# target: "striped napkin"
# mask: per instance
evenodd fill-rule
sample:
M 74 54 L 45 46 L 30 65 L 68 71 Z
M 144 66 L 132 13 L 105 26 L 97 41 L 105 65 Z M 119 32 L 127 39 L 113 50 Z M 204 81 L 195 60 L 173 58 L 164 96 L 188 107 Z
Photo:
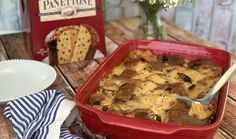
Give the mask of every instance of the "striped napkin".
M 75 103 L 69 100 L 63 95 L 59 92 L 55 90 L 45 90 L 38 93 L 16 99 L 8 102 L 4 110 L 4 115 L 12 122 L 14 131 L 15 131 L 17 139 L 82 139 L 82 137 L 78 137 L 70 133 L 67 127 L 63 124 L 65 120 L 68 116 L 73 108 L 75 107 Z

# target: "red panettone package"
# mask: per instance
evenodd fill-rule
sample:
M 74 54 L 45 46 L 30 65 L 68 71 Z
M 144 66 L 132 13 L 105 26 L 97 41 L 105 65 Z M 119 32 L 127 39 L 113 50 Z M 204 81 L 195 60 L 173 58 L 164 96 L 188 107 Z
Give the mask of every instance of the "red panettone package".
M 23 26 L 25 30 L 25 44 L 27 48 L 33 59 L 41 61 L 48 61 L 51 65 L 68 63 L 86 60 L 104 56 L 106 55 L 105 39 L 104 34 L 103 9 L 103 0 L 22 0 L 22 7 L 21 9 Z

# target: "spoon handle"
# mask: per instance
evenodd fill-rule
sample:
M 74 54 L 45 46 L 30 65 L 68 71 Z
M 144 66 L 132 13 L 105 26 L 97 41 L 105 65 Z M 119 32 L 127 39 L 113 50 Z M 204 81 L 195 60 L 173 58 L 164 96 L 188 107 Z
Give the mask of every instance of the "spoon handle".
M 220 79 L 212 88 L 205 97 L 205 98 L 209 98 L 210 99 L 209 102 L 214 96 L 221 88 L 227 81 L 229 81 L 234 74 L 236 70 L 236 63 L 234 63 L 223 75 Z

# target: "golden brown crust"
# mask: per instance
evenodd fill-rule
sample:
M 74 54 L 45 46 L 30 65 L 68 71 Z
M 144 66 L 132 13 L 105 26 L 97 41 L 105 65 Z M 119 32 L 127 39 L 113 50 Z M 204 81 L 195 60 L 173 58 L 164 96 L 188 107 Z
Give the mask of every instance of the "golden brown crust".
M 99 36 L 97 32 L 92 26 L 86 24 L 82 25 L 84 26 L 89 30 L 91 37 L 91 44 L 88 52 L 86 56 L 85 60 L 93 59 L 96 51 L 98 49 L 99 41 Z
M 55 31 L 56 33 L 57 29 L 52 30 L 48 35 L 47 35 L 45 40 L 48 52 L 48 56 L 49 62 L 51 65 L 56 65 L 58 63 L 57 58 L 57 41 L 55 37 L 54 38 L 55 34 Z
M 207 60 L 199 60 L 190 62 L 179 56 L 164 56 L 166 55 L 157 56 L 148 51 L 135 50 L 125 58 L 123 62 L 115 67 L 110 74 L 109 74 L 99 83 L 99 89 L 89 98 L 91 107 L 99 109 L 103 111 L 109 112 L 120 115 L 142 119 L 155 120 L 166 123 L 172 123 L 182 125 L 190 125 L 203 126 L 211 123 L 217 108 L 217 97 L 208 105 L 188 105 L 182 102 L 177 101 L 176 97 L 177 95 L 184 96 L 189 96 L 194 98 L 198 98 L 204 96 L 208 90 L 212 87 L 219 78 L 222 73 L 222 67 Z M 97 104 L 91 104 L 91 102 L 97 101 L 102 95 L 102 97 Z
M 47 42 L 47 46 L 50 46 L 47 48 L 48 52 L 49 64 L 52 65 L 56 65 L 58 62 L 57 55 L 57 51 L 56 46 L 54 48 L 54 42 L 56 44 L 56 40 L 52 40 L 51 42 Z

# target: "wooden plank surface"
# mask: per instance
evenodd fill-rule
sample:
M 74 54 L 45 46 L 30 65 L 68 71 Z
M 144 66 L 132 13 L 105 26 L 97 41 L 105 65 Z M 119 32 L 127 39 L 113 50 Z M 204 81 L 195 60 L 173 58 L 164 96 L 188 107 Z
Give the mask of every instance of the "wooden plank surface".
M 4 48 L 2 41 L 0 41 L 0 61 L 5 60 L 7 59 L 7 55 Z
M 78 88 L 83 82 L 99 65 L 105 58 L 100 59 L 82 62 L 73 63 L 54 67 L 57 72 L 57 78 L 54 84 L 49 88 L 58 90 L 65 94 L 69 99 L 73 99 L 74 94 Z M 131 18 L 129 19 L 124 19 L 117 21 L 105 22 L 106 44 L 110 52 L 114 50 L 118 46 L 126 41 L 134 38 L 134 32 L 138 24 L 138 18 Z M 230 81 L 229 95 L 226 108 L 224 117 L 219 129 L 214 138 L 215 139 L 223 139 L 236 138 L 236 89 L 236 76 Z M 23 42 L 23 38 L 22 34 L 17 34 L 13 35 L 0 36 L 0 60 L 11 59 L 29 59 L 29 56 L 26 52 Z M 194 43 L 201 44 L 212 47 L 213 45 L 210 43 L 184 31 L 179 29 L 167 22 L 164 22 L 164 25 L 167 31 L 168 35 L 168 39 L 179 41 L 189 42 Z M 4 134 L 0 134 L 0 138 L 11 139 L 15 137 L 15 135 L 12 129 L 11 123 L 4 117 L 2 112 L 4 108 L 4 105 L 0 105 L 0 133 L 6 133 Z M 75 134 L 79 134 L 77 130 L 78 126 L 74 126 L 73 130 Z
M 54 69 L 56 70 L 57 74 L 57 76 L 55 82 L 48 88 L 51 89 L 56 89 L 66 96 L 68 99 L 73 100 L 74 98 L 74 93 L 75 93 L 73 89 L 71 87 L 69 83 L 67 83 L 67 82 L 63 75 L 58 68 L 58 67 L 55 66 Z
M 231 136 L 235 138 L 236 138 L 236 102 L 233 100 L 229 98 L 228 99 L 226 107 L 224 116 L 222 122 L 220 126 L 223 130 L 224 128 L 226 132 Z
M 77 63 L 73 63 L 64 65 L 59 65 L 60 69 L 64 75 L 68 80 L 72 86 L 75 92 L 77 90 L 79 86 L 83 83 L 84 79 L 85 81 L 89 75 L 98 67 L 98 63 L 94 60 L 90 60 L 92 61 L 86 61 Z
M 1 132 L 0 137 L 0 139 L 11 139 L 15 138 L 15 132 L 13 130 L 11 122 L 6 118 L 5 117 L 3 114 L 3 113 L 5 106 L 5 105 L 0 104 L 0 134 Z M 0 61 L 7 60 L 8 58 L 3 44 L 0 38 Z
M 25 46 L 24 48 L 23 35 L 21 34 L 15 34 L 13 35 L 7 35 L 1 36 L 1 41 L 5 48 L 6 52 L 10 59 L 30 59 L 30 57 L 28 53 L 26 51 Z
M 0 137 L 0 139 L 11 139 L 15 138 L 15 132 L 13 130 L 11 122 L 6 118 L 4 117 L 3 113 L 5 105 L 1 105 L 0 108 L 0 134 L 1 132 Z
M 234 76 L 235 77 L 231 78 L 229 85 L 230 85 L 229 92 L 229 97 L 230 97 L 236 101 L 236 83 L 235 85 L 236 81 L 236 77 Z

